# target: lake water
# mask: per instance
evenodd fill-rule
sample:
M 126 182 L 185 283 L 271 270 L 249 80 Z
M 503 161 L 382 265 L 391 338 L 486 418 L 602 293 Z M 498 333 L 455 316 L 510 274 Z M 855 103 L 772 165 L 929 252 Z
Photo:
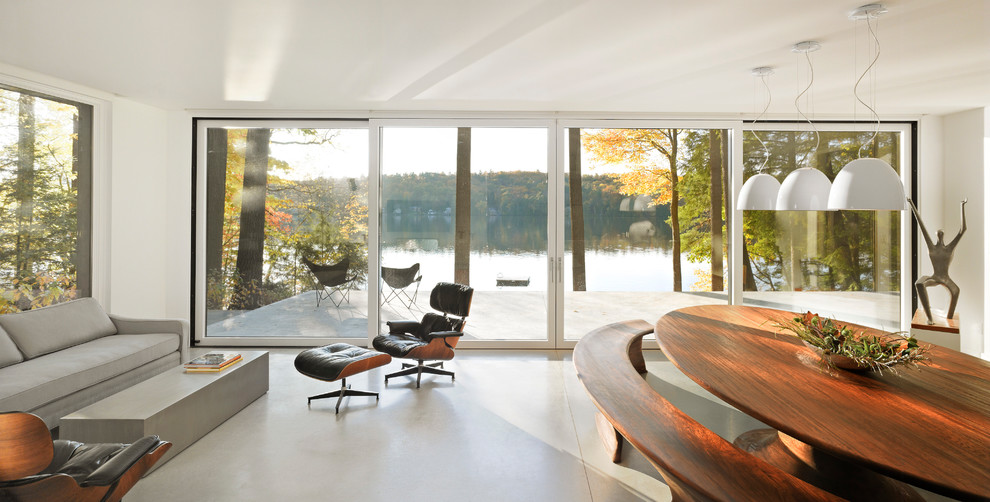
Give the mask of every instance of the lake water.
M 670 228 L 661 222 L 656 222 L 651 213 L 631 213 L 615 217 L 589 219 L 586 223 L 585 273 L 588 291 L 673 291 L 673 278 Z M 473 218 L 471 231 L 470 280 L 473 287 L 483 290 L 499 289 L 496 282 L 500 275 L 504 278 L 529 278 L 529 286 L 505 286 L 514 290 L 546 290 L 548 277 L 546 217 L 502 217 Z M 424 289 L 438 281 L 454 281 L 453 229 L 449 218 L 443 216 L 414 218 L 406 217 L 386 217 L 383 228 L 382 266 L 404 268 L 420 262 Z M 710 271 L 710 263 L 692 263 L 681 255 L 683 291 L 691 290 L 700 277 Z M 563 265 L 566 291 L 572 289 L 572 255 L 569 250 L 565 253 Z M 569 232 L 565 232 L 565 240 L 570 238 Z

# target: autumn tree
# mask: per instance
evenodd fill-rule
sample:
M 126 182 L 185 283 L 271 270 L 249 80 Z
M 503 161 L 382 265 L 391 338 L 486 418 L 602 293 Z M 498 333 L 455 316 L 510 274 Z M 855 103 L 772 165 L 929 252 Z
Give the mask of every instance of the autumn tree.
M 265 220 L 267 184 L 271 129 L 254 128 L 248 130 L 247 136 L 243 185 L 241 196 L 240 231 L 236 266 L 238 279 L 235 288 L 234 299 L 231 306 L 232 310 L 251 310 L 261 306 L 260 290 L 262 282 L 265 236 Z
M 228 152 L 228 133 L 227 129 L 217 127 L 207 129 L 206 184 L 206 270 L 208 281 L 223 281 L 222 257 L 224 236 L 223 232 Z M 209 309 L 215 305 L 208 305 Z
M 681 233 L 679 215 L 680 198 L 679 194 L 678 151 L 679 129 L 603 129 L 586 131 L 582 139 L 585 148 L 595 161 L 607 164 L 625 164 L 630 170 L 619 175 L 623 193 L 630 196 L 643 194 L 650 196 L 656 205 L 670 205 L 669 223 L 673 234 L 672 260 L 673 266 L 673 291 L 682 291 L 681 262 Z

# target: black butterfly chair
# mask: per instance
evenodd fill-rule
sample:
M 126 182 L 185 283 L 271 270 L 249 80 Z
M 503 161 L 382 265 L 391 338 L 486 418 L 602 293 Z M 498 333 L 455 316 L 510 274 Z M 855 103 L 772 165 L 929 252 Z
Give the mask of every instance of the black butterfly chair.
M 414 305 L 422 278 L 420 274 L 420 264 L 417 263 L 410 267 L 402 269 L 396 268 L 382 267 L 382 278 L 385 284 L 389 287 L 390 291 L 386 292 L 384 296 L 384 302 L 387 303 L 396 298 L 402 304 L 411 309 Z M 406 288 L 410 287 L 415 282 L 415 287 L 411 296 L 406 292 Z
M 393 357 L 413 359 L 419 361 L 416 365 L 403 363 L 402 370 L 385 376 L 386 385 L 389 378 L 416 374 L 417 378 L 417 388 L 419 388 L 422 374 L 427 373 L 454 377 L 454 372 L 443 370 L 443 361 L 453 359 L 456 345 L 463 332 L 473 295 L 473 288 L 464 285 L 440 282 L 436 285 L 430 294 L 430 306 L 444 314 L 426 313 L 420 322 L 412 321 L 388 321 L 389 333 L 381 335 L 372 340 L 374 348 Z M 425 361 L 438 361 L 440 362 L 426 365 Z
M 356 277 L 355 275 L 348 276 L 349 259 L 345 257 L 338 263 L 331 265 L 319 265 L 304 257 L 302 261 L 309 269 L 317 279 L 317 306 L 318 308 L 322 299 L 329 299 L 337 308 L 345 301 L 349 302 L 349 293 L 352 283 Z M 335 292 L 340 294 L 340 300 L 336 301 L 332 298 Z
M 119 501 L 165 453 L 172 443 L 160 441 L 157 436 L 147 436 L 131 444 L 95 443 L 85 444 L 67 440 L 53 440 L 47 426 L 36 414 L 18 412 L 0 413 L 0 500 L 23 501 Z

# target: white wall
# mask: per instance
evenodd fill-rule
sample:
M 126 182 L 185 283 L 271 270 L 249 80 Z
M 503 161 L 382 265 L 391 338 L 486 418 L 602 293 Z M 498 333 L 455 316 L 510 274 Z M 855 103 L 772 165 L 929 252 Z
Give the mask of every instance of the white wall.
M 925 116 L 919 122 L 918 144 L 917 195 L 916 203 L 922 218 L 930 232 L 945 227 L 944 214 L 944 176 L 944 118 L 940 116 Z M 917 242 L 918 255 L 916 258 L 919 276 L 932 273 L 932 268 L 927 254 L 925 242 L 919 228 L 914 237 Z M 936 308 L 943 310 L 948 308 L 950 296 L 944 288 L 929 288 L 930 304 Z
M 169 111 L 167 125 L 168 147 L 167 163 L 168 170 L 165 182 L 168 194 L 164 204 L 168 209 L 167 218 L 163 227 L 167 240 L 166 247 L 169 258 L 168 262 L 169 272 L 162 287 L 167 291 L 166 306 L 166 317 L 190 319 L 191 241 L 191 208 L 192 198 L 195 191 L 192 181 L 192 139 L 193 135 L 191 115 L 184 111 Z
M 942 216 L 940 224 L 926 223 L 931 234 L 940 228 L 944 230 L 946 242 L 955 237 L 960 225 L 960 201 L 968 199 L 966 211 L 968 229 L 956 248 L 949 274 L 961 289 L 958 311 L 960 324 L 960 351 L 979 356 L 984 352 L 985 247 L 985 154 L 984 150 L 986 110 L 981 108 L 943 116 L 943 160 L 942 179 L 943 187 Z M 926 253 L 921 253 L 921 273 L 932 270 Z M 933 302 L 933 308 L 947 309 L 948 305 L 938 305 Z
M 110 266 L 110 310 L 117 314 L 136 317 L 166 317 L 166 279 L 170 273 L 171 255 L 168 251 L 168 236 L 165 231 L 168 214 L 167 195 L 168 191 L 167 178 L 170 169 L 167 160 L 167 115 L 164 110 L 117 97 L 113 103 L 113 130 L 111 171 L 112 199 Z

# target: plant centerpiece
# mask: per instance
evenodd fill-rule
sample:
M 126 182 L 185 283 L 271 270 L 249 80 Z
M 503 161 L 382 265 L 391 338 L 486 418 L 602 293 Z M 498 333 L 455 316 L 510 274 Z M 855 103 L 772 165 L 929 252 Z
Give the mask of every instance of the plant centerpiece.
M 893 371 L 896 365 L 906 364 L 913 365 L 931 363 L 928 355 L 931 345 L 920 345 L 915 338 L 897 333 L 887 333 L 880 335 L 869 335 L 862 332 L 855 333 L 848 327 L 837 323 L 834 319 L 825 318 L 810 312 L 786 322 L 775 322 L 779 329 L 792 332 L 807 345 L 820 355 L 823 367 L 853 370 L 876 370 L 880 372 L 886 369 Z

